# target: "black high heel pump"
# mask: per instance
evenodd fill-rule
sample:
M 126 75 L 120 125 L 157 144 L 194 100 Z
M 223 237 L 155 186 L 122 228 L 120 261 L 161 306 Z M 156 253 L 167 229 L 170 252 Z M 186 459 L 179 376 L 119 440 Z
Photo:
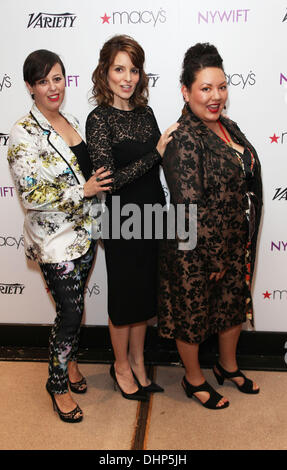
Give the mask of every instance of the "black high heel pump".
M 225 379 L 230 380 L 235 384 L 240 392 L 248 394 L 258 394 L 260 389 L 253 389 L 253 381 L 249 379 L 238 369 L 234 372 L 229 372 L 227 371 L 217 362 L 215 366 L 219 373 L 215 371 L 213 367 L 213 372 L 216 378 L 219 385 L 223 385 Z M 244 381 L 242 385 L 239 385 L 236 381 L 231 379 L 233 379 L 237 377 L 241 377 L 245 380 Z
M 67 413 L 62 412 L 58 406 L 56 402 L 55 397 L 53 393 L 49 388 L 49 386 L 47 382 L 46 387 L 47 391 L 49 394 L 51 398 L 53 406 L 54 412 L 55 410 L 58 414 L 61 420 L 68 423 L 76 423 L 82 421 L 83 417 L 82 411 L 78 405 L 71 411 Z M 76 416 L 79 415 L 80 413 L 80 416 Z
M 131 400 L 146 401 L 149 399 L 145 392 L 145 391 L 140 388 L 135 392 L 130 394 L 127 393 L 123 391 L 118 382 L 115 371 L 114 364 L 112 364 L 110 368 L 110 374 L 114 382 L 115 391 L 118 388 L 124 398 Z
M 146 392 L 151 393 L 164 392 L 164 389 L 156 383 L 152 382 L 147 386 L 142 386 L 139 381 L 133 370 L 132 371 L 133 375 L 136 382 L 139 387 L 140 388 Z

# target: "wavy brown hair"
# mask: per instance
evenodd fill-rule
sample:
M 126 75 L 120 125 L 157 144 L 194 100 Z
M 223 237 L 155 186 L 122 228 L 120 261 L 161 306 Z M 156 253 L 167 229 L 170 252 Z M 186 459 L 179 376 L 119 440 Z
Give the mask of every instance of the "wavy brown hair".
M 147 105 L 148 99 L 148 77 L 144 71 L 145 53 L 141 46 L 132 38 L 126 35 L 116 35 L 106 42 L 101 49 L 98 65 L 92 75 L 92 80 L 94 85 L 92 91 L 92 98 L 96 101 L 98 105 L 109 105 L 113 103 L 114 96 L 108 84 L 107 76 L 109 68 L 113 63 L 118 52 L 126 52 L 129 56 L 131 61 L 135 67 L 139 69 L 139 80 L 134 92 L 129 101 L 134 107 L 143 107 Z

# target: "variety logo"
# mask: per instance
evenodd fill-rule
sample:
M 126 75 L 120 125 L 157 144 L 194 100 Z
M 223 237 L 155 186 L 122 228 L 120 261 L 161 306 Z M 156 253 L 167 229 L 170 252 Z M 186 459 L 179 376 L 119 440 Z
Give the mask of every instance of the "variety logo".
M 10 88 L 12 85 L 10 75 L 9 77 L 6 73 L 1 79 L 0 77 L 0 92 L 2 92 L 2 90 L 6 88 Z
M 155 87 L 157 82 L 160 77 L 158 74 L 149 73 L 147 74 L 148 78 L 149 85 L 152 89 L 153 88 Z
M 102 24 L 137 24 L 150 24 L 154 27 L 160 23 L 165 23 L 167 18 L 166 15 L 166 11 L 161 8 L 156 12 L 148 10 L 142 11 L 121 11 L 113 12 L 110 14 L 105 13 L 101 18 Z
M 70 28 L 74 27 L 74 22 L 77 17 L 72 13 L 55 14 L 45 13 L 33 13 L 29 14 L 29 19 L 27 28 Z
M 276 188 L 275 193 L 275 194 L 272 200 L 282 200 L 282 199 L 287 201 L 287 187 L 285 188 Z
M 285 22 L 287 19 L 287 13 L 286 13 L 282 21 L 283 22 Z
M 248 13 L 251 11 L 248 9 L 239 9 L 237 10 L 225 10 L 221 11 L 217 10 L 213 11 L 198 12 L 198 24 L 204 23 L 208 24 L 210 23 L 214 24 L 215 23 L 246 23 L 248 20 Z
M 239 86 L 243 89 L 248 85 L 252 86 L 256 84 L 255 75 L 251 70 L 248 75 L 241 74 L 237 73 L 233 74 L 225 74 L 228 86 L 229 85 L 235 86 Z
M 0 186 L 0 197 L 13 197 L 14 195 L 15 188 L 10 186 Z
M 281 252 L 282 251 L 287 252 L 286 247 L 287 249 L 287 242 L 281 241 L 276 241 L 278 242 L 271 241 L 271 251 L 276 251 L 276 250 Z
M 78 87 L 78 83 L 79 75 L 68 75 L 67 77 L 66 75 L 65 83 L 66 87 L 70 87 L 73 86 Z
M 0 236 L 0 247 L 14 247 L 18 250 L 20 246 L 24 246 L 24 240 L 23 235 L 20 237 L 4 236 Z
M 0 146 L 7 146 L 8 141 L 9 137 L 9 136 L 10 135 L 6 134 L 0 132 Z
M 279 289 L 270 292 L 267 290 L 263 293 L 262 294 L 264 299 L 271 300 L 279 300 L 279 301 L 283 300 L 287 300 L 287 290 L 278 290 Z
M 15 295 L 22 294 L 25 287 L 25 285 L 24 284 L 14 283 L 12 284 L 0 283 L 0 293 L 5 295 Z

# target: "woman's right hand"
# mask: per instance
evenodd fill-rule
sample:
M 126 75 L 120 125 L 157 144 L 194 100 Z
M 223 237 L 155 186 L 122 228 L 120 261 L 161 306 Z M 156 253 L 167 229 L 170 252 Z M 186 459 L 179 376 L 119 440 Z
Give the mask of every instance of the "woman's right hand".
M 157 150 L 160 154 L 162 158 L 167 145 L 172 139 L 172 136 L 169 135 L 178 128 L 179 124 L 180 123 L 176 122 L 167 129 L 165 131 L 161 136 L 156 147 Z
M 84 196 L 88 198 L 97 195 L 99 192 L 104 191 L 108 191 L 112 189 L 112 184 L 113 180 L 112 178 L 108 178 L 112 173 L 104 167 L 101 167 L 94 173 L 84 185 Z

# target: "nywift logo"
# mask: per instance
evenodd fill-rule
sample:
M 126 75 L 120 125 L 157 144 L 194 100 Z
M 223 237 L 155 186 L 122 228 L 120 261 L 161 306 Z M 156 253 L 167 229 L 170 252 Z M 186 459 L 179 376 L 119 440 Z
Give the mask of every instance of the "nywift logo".
M 235 9 L 233 10 L 214 10 L 212 11 L 208 10 L 204 12 L 198 12 L 198 24 L 205 23 L 205 24 L 224 23 L 246 23 L 248 20 L 248 13 L 251 11 L 248 9 Z
M 0 197 L 14 197 L 14 194 L 15 188 L 10 186 L 0 186 Z
M 28 23 L 27 28 L 70 28 L 74 27 L 74 23 L 77 17 L 77 16 L 72 13 L 61 13 L 57 14 L 51 13 L 45 13 L 39 12 L 41 13 L 33 13 L 29 14 L 29 19 Z
M 279 240 L 275 242 L 273 241 L 271 241 L 271 246 L 270 248 L 272 252 L 286 252 L 287 254 L 287 241 L 285 242 L 281 240 L 280 242 Z
M 65 79 L 65 83 L 66 87 L 78 87 L 79 83 L 79 75 L 67 75 Z

